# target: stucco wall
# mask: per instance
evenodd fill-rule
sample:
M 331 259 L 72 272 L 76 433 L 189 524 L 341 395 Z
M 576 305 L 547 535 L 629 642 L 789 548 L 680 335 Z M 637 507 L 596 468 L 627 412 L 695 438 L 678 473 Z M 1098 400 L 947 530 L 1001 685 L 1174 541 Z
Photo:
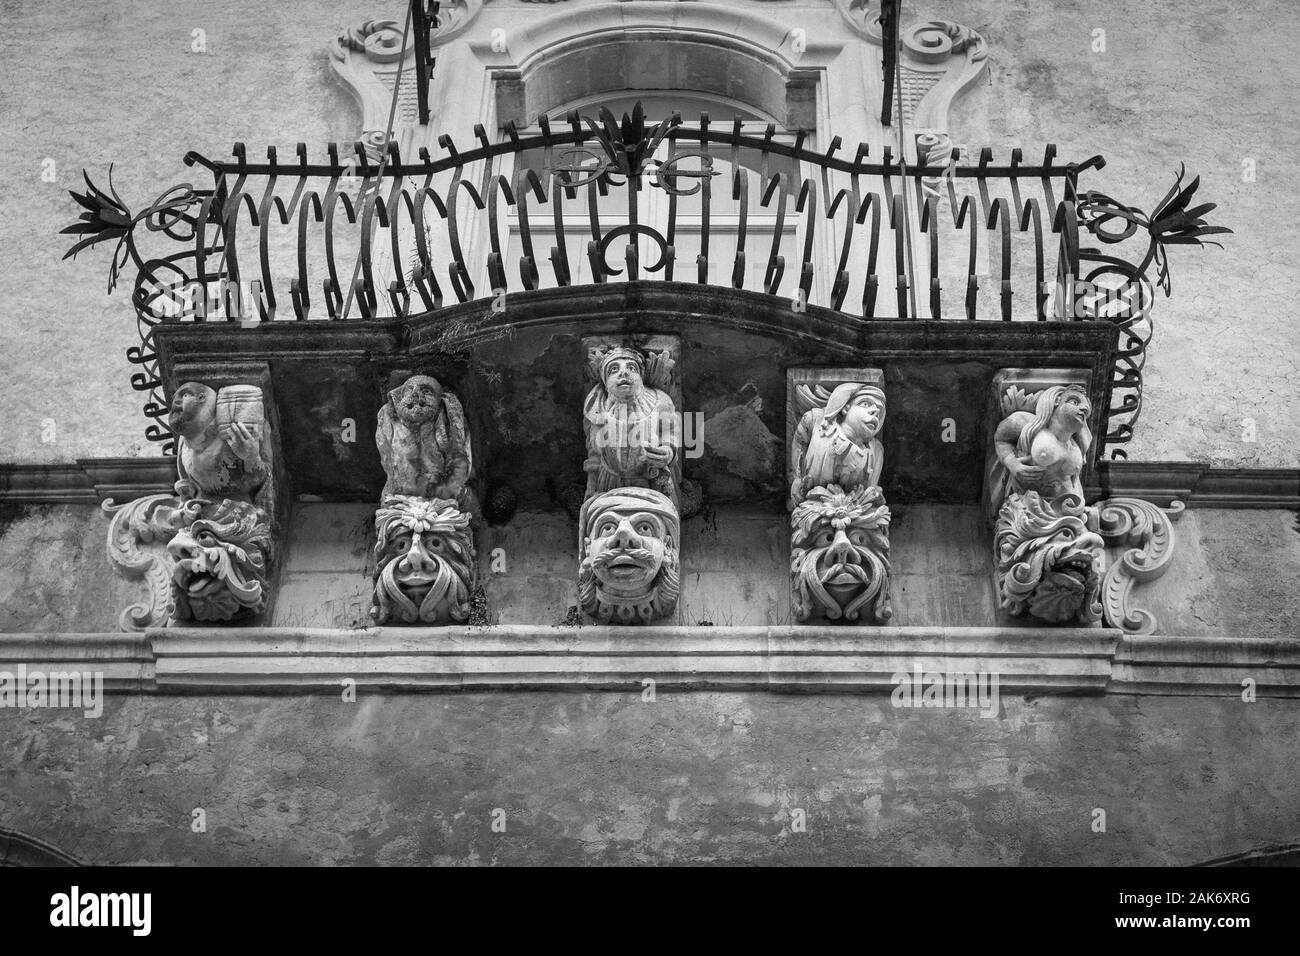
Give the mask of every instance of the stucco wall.
M 954 114 L 956 140 L 992 144 L 1001 154 L 1017 143 L 1032 157 L 1050 140 L 1070 159 L 1104 153 L 1110 165 L 1088 183 L 1118 198 L 1149 208 L 1164 194 L 1180 161 L 1202 177 L 1202 198 L 1221 204 L 1211 218 L 1236 230 L 1224 250 L 1174 250 L 1175 298 L 1158 302 L 1143 416 L 1129 457 L 1210 460 L 1224 464 L 1295 466 L 1300 459 L 1300 400 L 1293 382 L 1300 356 L 1290 308 L 1300 290 L 1290 206 L 1282 201 L 1285 158 L 1298 146 L 1296 128 L 1275 118 L 1289 114 L 1298 68 L 1293 49 L 1300 8 L 1284 0 L 1259 0 L 1227 9 L 1157 0 L 1118 0 L 1108 3 L 956 0 L 908 4 L 908 19 L 945 16 L 975 28 L 990 40 L 990 76 Z M 370 17 L 400 15 L 400 3 L 308 2 L 270 6 L 248 0 L 214 4 L 117 0 L 74 11 L 54 4 L 8 0 L 0 49 L 5 65 L 0 100 L 8 148 L 0 158 L 0 176 L 11 185 L 0 232 L 7 267 L 0 271 L 0 326 L 6 343 L 5 374 L 0 384 L 0 459 L 27 462 L 157 452 L 143 441 L 142 396 L 130 390 L 125 348 L 137 342 L 127 282 L 111 299 L 104 294 L 107 248 L 85 253 L 73 264 L 58 261 L 70 242 L 55 233 L 78 212 L 66 195 L 86 166 L 101 185 L 111 162 L 118 191 L 136 208 L 176 182 L 198 176 L 180 163 L 188 148 L 223 156 L 237 139 L 257 154 L 262 145 L 348 140 L 358 133 L 359 113 L 329 70 L 325 46 L 340 30 Z M 764 15 L 829 31 L 844 29 L 827 4 L 736 1 Z M 490 0 L 475 32 L 548 12 L 517 0 Z M 467 109 L 482 101 L 440 85 L 436 101 Z M 190 53 L 194 30 L 204 30 L 208 53 Z M 1256 181 L 1243 183 L 1244 159 L 1256 160 Z M 1243 442 L 1243 419 L 1254 420 L 1256 442 Z M 46 158 L 55 161 L 55 182 L 41 181 Z M 1092 52 L 1095 30 L 1105 30 L 1105 52 Z M 468 122 L 451 131 L 468 138 Z
M 972 710 L 895 710 L 887 697 L 690 694 L 561 694 L 540 693 L 336 698 L 112 699 L 99 721 L 55 712 L 0 711 L 0 824 L 27 832 L 94 863 L 309 864 L 778 863 L 887 864 L 1186 864 L 1300 838 L 1300 789 L 1294 748 L 1300 717 L 1292 702 L 1162 698 L 1003 698 L 1000 717 L 985 720 Z M 190 830 L 197 808 L 205 810 L 206 834 Z M 803 810 L 807 832 L 791 832 L 796 810 Z M 497 808 L 505 811 L 505 833 L 491 829 Z M 1093 832 L 1096 809 L 1105 810 L 1105 832 Z

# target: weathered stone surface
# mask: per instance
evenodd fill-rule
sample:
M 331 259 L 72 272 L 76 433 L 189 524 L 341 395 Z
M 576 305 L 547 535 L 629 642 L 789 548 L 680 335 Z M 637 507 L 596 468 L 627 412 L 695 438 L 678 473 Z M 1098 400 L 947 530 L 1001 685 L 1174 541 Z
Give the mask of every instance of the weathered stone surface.
M 1295 842 L 1300 799 L 1293 754 L 1300 718 L 1291 702 L 1157 698 L 1004 698 L 998 719 L 983 719 L 975 709 L 894 709 L 887 697 L 662 692 L 648 704 L 639 689 L 626 693 L 530 693 L 399 697 L 363 693 L 353 705 L 336 695 L 300 698 L 110 698 L 100 721 L 49 712 L 0 710 L 0 820 L 92 863 L 243 864 L 767 863 L 1172 865 L 1193 863 L 1259 846 Z M 1091 831 L 1094 807 L 1107 811 L 1106 834 Z M 207 833 L 190 830 L 195 808 L 205 809 Z M 806 812 L 806 833 L 790 831 L 795 808 Z M 495 807 L 506 811 L 506 833 L 491 830 Z

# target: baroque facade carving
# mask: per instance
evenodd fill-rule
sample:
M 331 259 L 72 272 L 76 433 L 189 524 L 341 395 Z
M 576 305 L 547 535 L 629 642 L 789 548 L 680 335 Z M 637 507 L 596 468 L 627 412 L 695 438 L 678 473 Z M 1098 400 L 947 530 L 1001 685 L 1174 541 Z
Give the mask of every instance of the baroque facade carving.
M 900 96 L 904 121 L 910 131 L 920 134 L 946 134 L 950 128 L 950 112 L 954 99 L 977 80 L 987 66 L 988 46 L 980 34 L 954 21 L 938 19 L 903 26 L 898 33 L 901 44 L 901 61 L 899 65 Z M 836 5 L 846 22 L 872 46 L 879 47 L 883 41 L 880 17 L 880 5 L 869 0 L 836 0 Z M 894 105 L 894 121 L 898 122 L 897 109 Z
M 582 610 L 599 623 L 644 624 L 664 618 L 675 611 L 680 584 L 681 424 L 671 390 L 677 391 L 673 376 L 679 344 L 675 338 L 652 336 L 638 346 L 607 338 L 584 339 L 589 374 L 595 381 L 583 404 L 583 426 L 587 457 L 583 464 L 587 480 L 583 504 L 578 515 L 580 532 L 579 599 Z
M 648 488 L 624 487 L 596 494 L 584 501 L 579 518 L 580 549 L 579 598 L 581 609 L 598 622 L 630 625 L 651 623 L 673 614 L 680 591 L 680 524 L 676 506 L 661 492 Z
M 1089 423 L 1093 411 L 1086 387 L 1086 374 L 1068 370 L 1008 370 L 995 380 L 1000 416 L 995 432 L 987 484 L 987 504 L 995 519 L 994 554 L 1000 606 L 1010 614 L 1065 626 L 1100 622 L 1134 633 L 1152 633 L 1156 622 L 1151 613 L 1130 607 L 1133 583 L 1157 579 L 1167 568 L 1174 552 L 1170 519 L 1182 512 L 1181 502 L 1166 510 L 1137 499 L 1112 498 L 1087 506 L 1080 478 L 1093 444 Z M 1123 545 L 1130 548 L 1107 568 L 1106 546 Z
M 113 516 L 108 533 L 109 559 L 120 572 L 145 581 L 149 593 L 147 601 L 127 608 L 118 621 L 124 630 L 189 623 L 243 624 L 264 613 L 269 603 L 276 500 L 272 438 L 262 391 L 258 386 L 237 384 L 217 390 L 198 382 L 187 382 L 177 389 L 171 401 L 170 426 L 177 437 L 177 481 L 174 495 L 148 495 L 119 507 L 108 499 L 103 509 Z
M 890 515 L 879 482 L 883 464 L 883 446 L 878 437 L 884 422 L 886 407 L 882 373 L 876 369 L 792 369 L 788 374 L 788 389 L 792 599 L 795 619 L 802 623 L 824 620 L 848 623 L 886 623 L 892 616 L 889 589 L 890 568 L 888 530 Z
M 385 148 L 385 131 L 395 84 L 401 74 L 396 121 L 396 125 L 415 129 L 419 124 L 416 85 L 414 79 L 414 38 L 409 39 L 406 50 L 402 45 L 403 25 L 396 20 L 370 19 L 346 30 L 329 45 L 331 66 L 353 95 L 362 112 L 361 132 L 358 138 L 374 156 Z M 440 46 L 462 34 L 472 23 L 483 6 L 483 0 L 445 0 L 440 6 L 436 24 L 430 29 L 429 42 L 431 49 Z
M 600 344 L 588 348 L 588 362 L 596 381 L 584 401 L 583 420 L 587 454 L 584 466 L 587 476 L 586 497 L 624 487 L 649 487 L 668 497 L 675 507 L 680 505 L 681 449 L 680 423 L 673 398 L 660 386 L 666 385 L 675 363 L 666 350 L 646 350 L 619 345 Z
M 478 513 L 477 503 L 468 482 L 473 473 L 472 447 L 463 407 L 457 397 L 432 376 L 414 374 L 392 389 L 378 415 L 376 442 L 386 479 L 376 519 L 374 587 L 371 617 L 378 624 L 442 625 L 467 622 L 476 581 L 476 557 L 473 535 Z

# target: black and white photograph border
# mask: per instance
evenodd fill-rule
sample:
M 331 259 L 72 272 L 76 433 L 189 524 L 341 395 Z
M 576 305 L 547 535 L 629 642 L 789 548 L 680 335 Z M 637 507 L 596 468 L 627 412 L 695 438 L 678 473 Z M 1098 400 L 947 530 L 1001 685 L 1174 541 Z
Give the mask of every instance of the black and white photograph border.
M 1291 115 L 1300 6 L 1277 0 L 1231 5 L 1159 0 L 366 0 L 113 0 L 89 6 L 2 0 L 5 250 L 0 428 L 0 867 L 577 866 L 1163 867 L 1300 864 L 1300 421 L 1297 242 L 1284 158 L 1300 146 Z M 96 925 L 93 897 L 52 901 L 51 925 Z M 1225 899 L 1173 918 L 1248 919 L 1249 903 Z M 1150 915 L 1138 884 L 1131 900 L 1103 918 Z

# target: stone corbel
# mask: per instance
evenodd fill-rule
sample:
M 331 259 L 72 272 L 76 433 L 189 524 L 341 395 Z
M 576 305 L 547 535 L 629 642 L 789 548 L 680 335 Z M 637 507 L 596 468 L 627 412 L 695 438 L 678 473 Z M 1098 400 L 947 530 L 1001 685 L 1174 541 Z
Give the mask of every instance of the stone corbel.
M 1178 500 L 1167 508 L 1132 497 L 1114 497 L 1086 505 L 1079 474 L 1091 463 L 1093 407 L 1089 373 L 1070 369 L 1006 369 L 998 373 L 993 382 L 994 432 L 991 439 L 984 495 L 986 511 L 995 528 L 994 557 L 1000 606 L 1013 617 L 1029 617 L 1059 625 L 1102 623 L 1135 635 L 1153 634 L 1158 623 L 1152 613 L 1132 606 L 1133 586 L 1158 580 L 1172 563 L 1175 540 L 1172 525 L 1185 508 Z M 1081 421 L 1068 410 L 1073 403 L 1087 409 Z M 1039 472 L 1011 473 L 1022 466 L 1037 467 Z
M 123 610 L 118 622 L 123 630 L 186 625 L 257 625 L 269 620 L 277 569 L 278 543 L 287 501 L 278 440 L 278 423 L 267 365 L 223 364 L 176 368 L 171 396 L 172 426 L 177 435 L 177 480 L 174 494 L 152 494 L 119 506 L 107 499 L 102 507 L 111 517 L 107 540 L 109 560 L 122 575 L 145 583 L 146 599 Z
M 879 484 L 883 465 L 883 447 L 879 438 L 886 412 L 882 370 L 871 368 L 835 369 L 794 368 L 787 371 L 787 436 L 791 521 L 791 587 L 793 614 L 798 623 L 886 624 L 893 615 L 890 600 L 889 511 Z
M 589 336 L 582 340 L 591 387 L 583 404 L 583 424 L 587 453 L 584 465 L 586 484 L 579 515 L 579 603 L 584 613 L 600 624 L 647 625 L 673 615 L 680 591 L 682 423 L 680 417 L 680 377 L 675 370 L 681 353 L 678 336 L 646 336 Z
M 1105 555 L 1096 508 L 1087 508 L 1080 478 L 1092 455 L 1092 427 L 1096 422 L 1088 372 L 1080 369 L 1003 369 L 993 379 L 993 412 L 983 498 L 987 515 L 994 526 L 993 553 L 999 605 L 1012 618 L 1028 618 L 1060 626 L 1092 625 L 1102 618 L 1101 587 Z
M 408 39 L 407 50 L 402 49 L 403 24 L 395 20 L 371 19 L 345 31 L 329 45 L 331 66 L 353 95 L 362 113 L 362 129 L 359 138 L 376 157 L 385 147 L 385 131 L 398 72 L 402 74 L 395 125 L 416 129 L 419 125 L 418 106 L 414 72 L 415 59 L 413 38 Z M 430 31 L 430 50 L 441 46 L 463 33 L 471 24 L 483 6 L 483 0 L 444 0 L 439 9 L 438 25 Z
M 375 518 L 374 579 L 371 617 L 376 625 L 443 626 L 487 621 L 471 621 L 476 599 L 483 604 L 478 582 L 474 536 L 481 509 L 470 483 L 474 476 L 473 448 L 465 412 L 457 395 L 431 375 L 401 373 L 393 383 L 377 416 L 376 443 L 387 478 Z

